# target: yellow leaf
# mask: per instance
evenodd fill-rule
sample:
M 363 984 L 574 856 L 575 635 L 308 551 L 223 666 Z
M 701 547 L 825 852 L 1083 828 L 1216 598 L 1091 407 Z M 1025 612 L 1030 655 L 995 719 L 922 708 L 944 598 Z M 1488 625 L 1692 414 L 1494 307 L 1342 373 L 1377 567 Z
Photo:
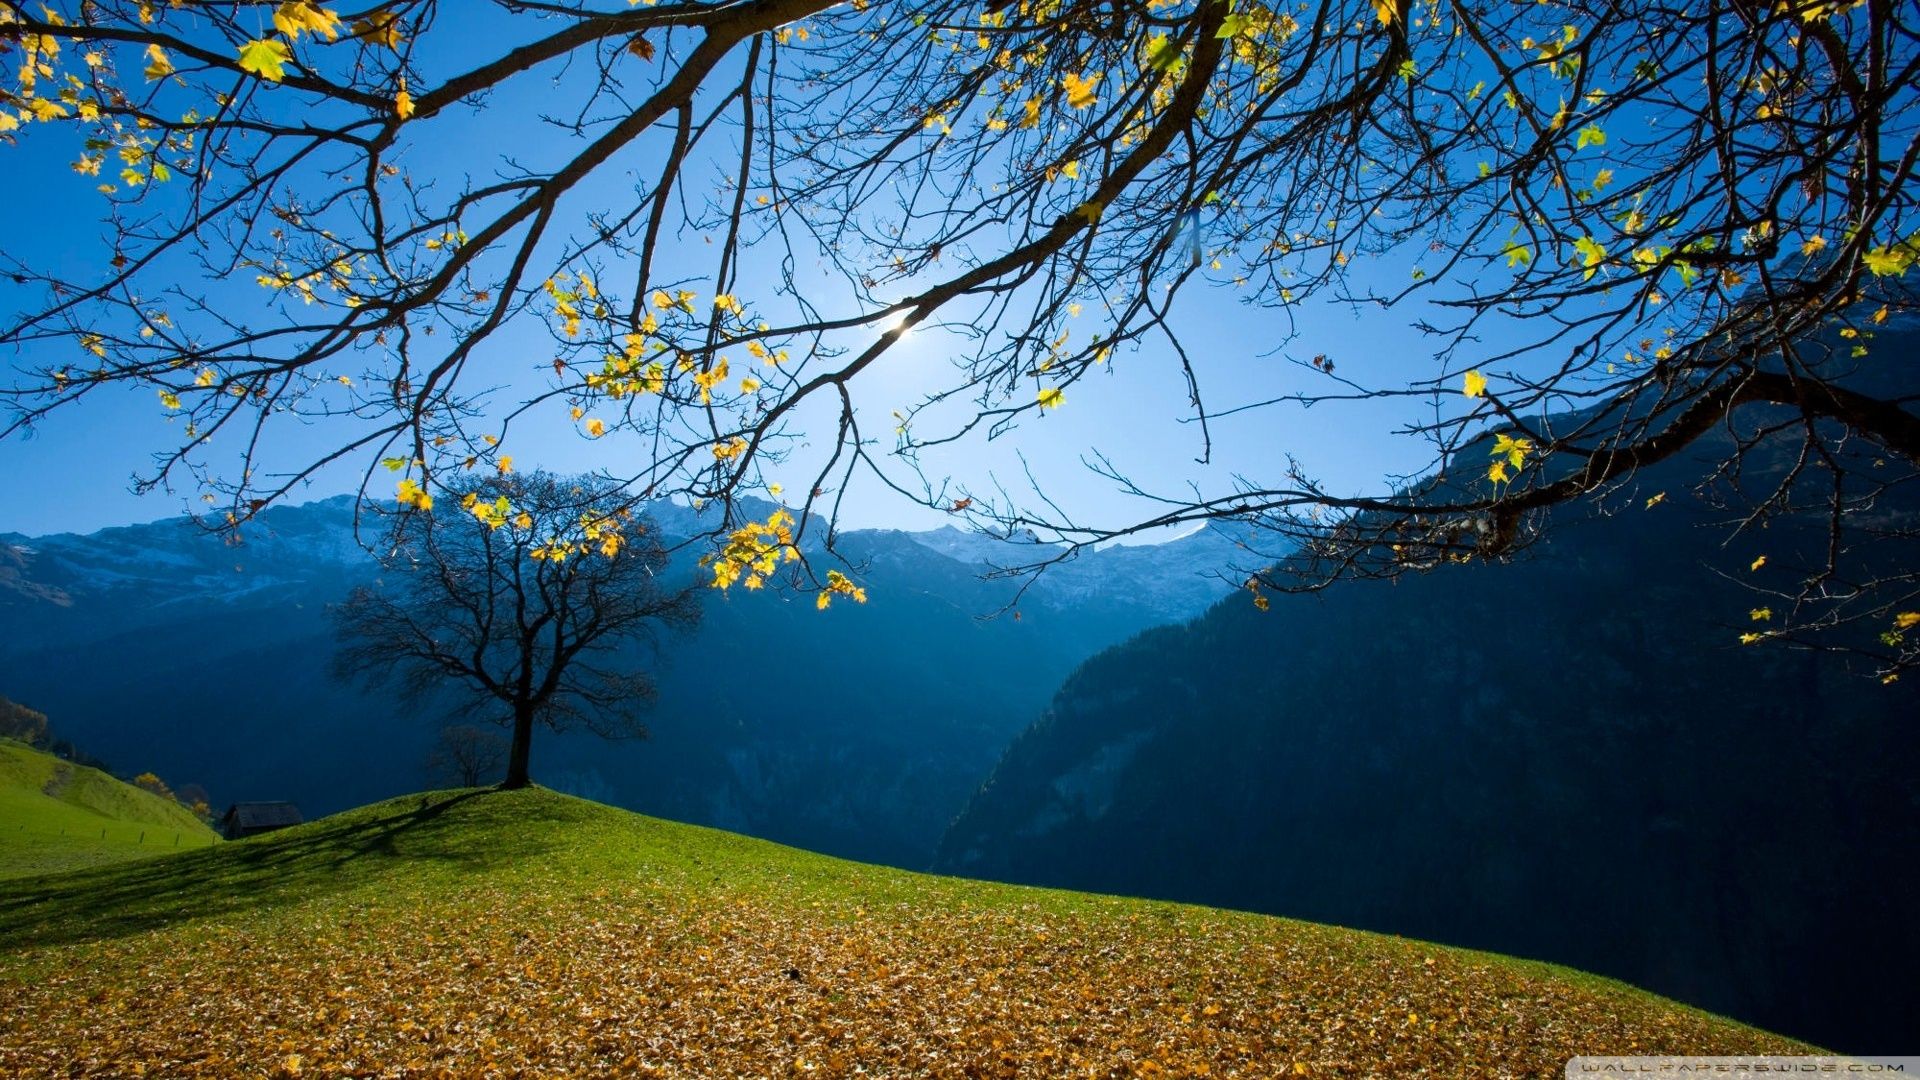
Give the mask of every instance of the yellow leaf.
M 1382 26 L 1390 25 L 1393 21 L 1397 14 L 1397 3 L 1393 0 L 1373 0 L 1373 6 L 1378 20 Z
M 1072 108 L 1081 109 L 1089 107 L 1096 103 L 1095 88 L 1101 77 L 1097 72 L 1089 77 L 1070 74 L 1063 77 L 1062 84 L 1067 94 L 1068 103 Z
M 588 419 L 585 425 L 586 433 L 593 438 L 598 438 L 605 434 L 605 422 L 598 418 Z
M 414 99 L 407 88 L 404 78 L 399 81 L 398 90 L 394 102 L 394 109 L 396 114 L 401 120 L 405 120 L 414 115 L 415 109 Z
M 238 65 L 242 70 L 272 82 L 281 82 L 285 76 L 284 66 L 291 58 L 288 45 L 272 38 L 247 41 L 239 48 Z
M 1879 247 L 1864 253 L 1863 260 L 1867 268 L 1876 276 L 1899 276 L 1913 263 L 1915 255 L 1904 247 Z
M 1767 556 L 1763 554 L 1757 557 L 1750 565 L 1750 571 L 1756 571 L 1763 567 L 1767 561 Z
M 1910 629 L 1916 626 L 1920 626 L 1920 612 L 1902 612 L 1895 616 L 1895 626 L 1900 629 Z
M 396 487 L 396 500 L 403 506 L 413 507 L 423 511 L 429 511 L 433 504 L 433 496 L 427 492 L 414 479 L 408 478 L 399 481 Z
M 1063 391 L 1058 388 L 1043 388 L 1038 392 L 1037 399 L 1039 406 L 1043 409 L 1057 408 L 1064 400 Z
M 351 29 L 353 35 L 369 42 L 397 50 L 402 40 L 397 17 L 391 13 L 377 12 L 353 23 Z
M 174 68 L 167 53 L 158 44 L 148 44 L 145 54 L 149 61 L 145 69 L 145 76 L 151 80 L 162 79 L 173 73 Z
M 336 11 L 320 8 L 303 0 L 290 0 L 280 4 L 274 12 L 273 21 L 277 30 L 291 41 L 297 41 L 303 31 L 325 36 L 330 40 L 338 39 L 340 19 Z
M 170 390 L 159 390 L 159 398 L 163 406 L 170 410 L 178 410 L 181 406 L 181 401 L 177 394 Z
M 1465 374 L 1463 380 L 1463 394 L 1471 399 L 1485 396 L 1487 381 L 1478 369 L 1470 369 Z
M 1588 235 L 1575 242 L 1575 249 L 1581 255 L 1582 264 L 1585 269 L 1583 280 L 1592 278 L 1597 268 L 1604 259 L 1606 254 L 1605 248 Z

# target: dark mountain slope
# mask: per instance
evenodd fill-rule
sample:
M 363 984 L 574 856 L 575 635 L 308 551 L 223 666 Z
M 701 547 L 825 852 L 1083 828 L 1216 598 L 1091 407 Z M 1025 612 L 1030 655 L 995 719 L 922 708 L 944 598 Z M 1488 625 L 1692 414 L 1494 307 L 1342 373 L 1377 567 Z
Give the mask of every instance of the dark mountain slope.
M 1825 1045 L 1863 1052 L 1906 1042 L 1920 1026 L 1909 974 L 1920 961 L 1920 686 L 1858 678 L 1837 657 L 1738 645 L 1760 600 L 1736 582 L 1776 573 L 1825 533 L 1782 523 L 1731 541 L 1682 495 L 1702 464 L 1675 460 L 1644 473 L 1613 516 L 1566 522 L 1518 563 L 1458 566 L 1389 583 L 1345 583 L 1316 596 L 1274 597 L 1270 613 L 1231 597 L 1189 624 L 1154 629 L 1085 663 L 1008 753 L 944 841 L 937 867 L 954 873 L 1238 907 L 1473 946 L 1582 966 Z
M 648 741 L 610 744 L 583 735 L 536 741 L 533 773 L 544 783 L 646 812 L 745 831 L 835 854 L 924 867 L 940 835 L 1005 747 L 1079 661 L 1148 625 L 1191 616 L 1225 589 L 1204 574 L 1229 562 L 1232 544 L 1216 532 L 1149 549 L 1091 553 L 1039 584 L 1022 606 L 1022 619 L 980 619 L 1006 601 L 1009 583 L 981 581 L 982 561 L 1010 553 L 950 530 L 933 533 L 851 532 L 844 542 L 872 599 L 819 613 L 805 597 L 709 592 L 703 628 L 642 662 L 659 668 L 661 693 Z M 292 798 L 311 816 L 421 787 L 440 715 L 418 715 L 330 678 L 333 634 L 327 608 L 377 569 L 353 538 L 350 500 L 271 509 L 236 547 L 175 519 L 80 536 L 0 537 L 0 689 L 49 711 L 64 734 L 121 769 L 154 770 L 175 783 L 203 783 L 217 799 Z M 659 507 L 663 531 L 695 527 L 690 510 Z

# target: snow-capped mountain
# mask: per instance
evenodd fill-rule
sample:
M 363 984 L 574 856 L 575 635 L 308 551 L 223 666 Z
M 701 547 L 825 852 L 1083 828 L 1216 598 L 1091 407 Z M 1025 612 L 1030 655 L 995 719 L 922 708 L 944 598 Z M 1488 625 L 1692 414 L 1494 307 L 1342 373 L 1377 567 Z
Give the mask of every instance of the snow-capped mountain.
M 649 742 L 611 744 L 569 735 L 535 745 L 535 779 L 665 816 L 735 828 L 827 851 L 911 865 L 925 864 L 942 832 L 1004 748 L 1079 661 L 1148 627 L 1195 617 L 1223 593 L 1236 545 L 1213 529 L 1168 544 L 1092 550 L 1048 570 L 1020 601 L 1020 618 L 992 617 L 1014 597 L 1018 583 L 984 578 L 991 567 L 1022 563 L 1032 555 L 985 537 L 946 528 L 929 532 L 847 531 L 837 545 L 871 600 L 822 613 L 784 594 L 708 594 L 702 628 L 667 647 Z M 408 715 L 394 703 L 339 683 L 329 674 L 334 641 L 328 607 L 379 568 L 356 532 L 351 497 L 267 509 L 233 542 L 183 518 L 77 534 L 0 536 L 0 692 L 48 712 L 64 735 L 117 767 L 205 785 L 218 799 L 293 798 L 311 815 L 424 786 L 423 764 L 442 717 Z M 683 506 L 654 506 L 651 516 L 668 536 L 707 528 L 710 516 Z M 689 569 L 700 547 L 690 544 L 682 557 Z

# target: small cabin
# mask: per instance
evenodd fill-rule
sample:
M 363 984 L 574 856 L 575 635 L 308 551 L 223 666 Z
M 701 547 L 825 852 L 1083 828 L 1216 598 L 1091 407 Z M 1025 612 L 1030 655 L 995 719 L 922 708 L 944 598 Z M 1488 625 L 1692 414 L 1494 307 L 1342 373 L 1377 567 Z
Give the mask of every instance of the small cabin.
M 226 839 L 234 840 L 291 826 L 301 824 L 302 817 L 297 807 L 291 802 L 248 802 L 231 804 L 221 821 L 221 832 Z

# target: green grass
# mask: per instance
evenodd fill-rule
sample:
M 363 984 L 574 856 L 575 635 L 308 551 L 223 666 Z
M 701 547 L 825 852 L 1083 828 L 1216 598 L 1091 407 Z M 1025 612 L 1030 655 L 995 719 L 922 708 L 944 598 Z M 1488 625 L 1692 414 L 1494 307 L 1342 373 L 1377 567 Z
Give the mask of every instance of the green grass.
M 178 804 L 122 782 L 98 770 L 66 762 L 11 739 L 0 739 L 0 879 L 64 871 L 172 852 L 180 848 L 208 846 L 219 839 L 214 832 Z
M 942 878 L 844 862 L 712 830 L 676 825 L 535 789 L 444 792 L 398 799 L 237 843 L 68 874 L 0 882 L 0 1075 L 514 1075 L 955 1075 L 1556 1075 L 1572 1053 L 1805 1053 L 1806 1047 L 1609 981 L 1552 966 L 1324 926 L 1202 908 Z

